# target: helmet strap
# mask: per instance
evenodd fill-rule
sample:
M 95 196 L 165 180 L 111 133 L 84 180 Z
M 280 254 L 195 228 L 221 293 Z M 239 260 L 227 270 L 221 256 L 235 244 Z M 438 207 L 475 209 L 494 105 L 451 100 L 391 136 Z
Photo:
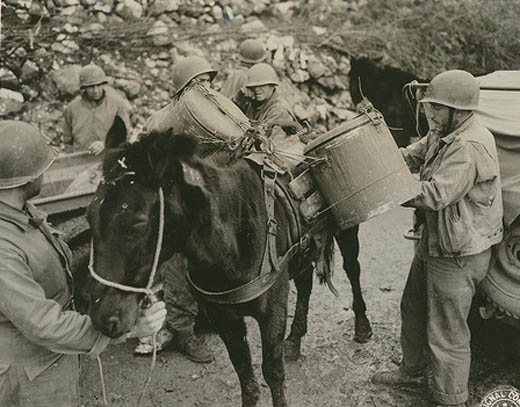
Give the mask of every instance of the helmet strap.
M 444 136 L 446 136 L 452 132 L 454 120 L 455 109 L 451 107 L 448 107 L 449 111 L 449 113 L 448 122 L 444 131 Z

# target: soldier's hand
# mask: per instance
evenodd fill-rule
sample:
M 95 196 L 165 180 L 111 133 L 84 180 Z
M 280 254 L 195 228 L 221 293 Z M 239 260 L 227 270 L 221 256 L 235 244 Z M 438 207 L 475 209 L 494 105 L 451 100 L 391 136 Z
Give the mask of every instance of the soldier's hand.
M 138 312 L 137 320 L 135 325 L 129 334 L 129 337 L 141 337 L 150 336 L 159 331 L 164 323 L 166 315 L 166 309 L 164 301 L 157 301 L 148 308 L 144 309 L 140 308 Z
M 95 155 L 97 155 L 101 153 L 104 149 L 104 143 L 101 141 L 95 141 L 88 147 L 89 152 Z

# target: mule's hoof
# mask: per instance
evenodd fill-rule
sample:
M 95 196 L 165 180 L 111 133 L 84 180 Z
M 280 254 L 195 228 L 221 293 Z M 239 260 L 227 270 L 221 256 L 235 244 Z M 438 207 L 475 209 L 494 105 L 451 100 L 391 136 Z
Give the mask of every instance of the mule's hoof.
M 374 333 L 370 330 L 369 332 L 359 333 L 361 334 L 356 334 L 354 337 L 354 341 L 358 343 L 366 343 L 372 338 L 373 334 Z
M 284 359 L 287 361 L 296 361 L 300 358 L 301 354 L 300 348 L 300 344 L 297 344 L 291 341 L 285 341 L 284 346 Z
M 355 325 L 355 332 L 354 341 L 358 343 L 365 343 L 369 341 L 373 335 L 373 332 L 370 323 L 367 319 L 359 321 Z

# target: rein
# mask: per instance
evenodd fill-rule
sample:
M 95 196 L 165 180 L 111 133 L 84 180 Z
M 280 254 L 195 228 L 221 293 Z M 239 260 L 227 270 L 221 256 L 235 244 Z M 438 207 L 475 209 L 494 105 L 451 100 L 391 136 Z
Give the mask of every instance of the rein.
M 158 191 L 159 197 L 159 223 L 158 234 L 152 267 L 149 279 L 146 288 L 134 287 L 113 282 L 98 275 L 94 270 L 94 250 L 93 239 L 91 239 L 90 246 L 90 256 L 88 268 L 91 275 L 95 280 L 104 285 L 109 287 L 118 289 L 122 291 L 137 293 L 143 293 L 149 299 L 148 304 L 152 304 L 154 299 L 155 294 L 152 288 L 155 277 L 158 267 L 159 259 L 161 251 L 164 232 L 164 194 L 161 186 Z M 143 398 L 151 381 L 153 371 L 155 366 L 157 350 L 156 343 L 156 334 L 154 334 L 152 343 L 153 349 L 152 360 L 148 376 L 138 400 L 137 405 L 140 406 Z M 99 354 L 97 358 L 102 385 L 103 397 L 105 405 L 109 405 L 106 395 L 106 391 L 101 361 Z

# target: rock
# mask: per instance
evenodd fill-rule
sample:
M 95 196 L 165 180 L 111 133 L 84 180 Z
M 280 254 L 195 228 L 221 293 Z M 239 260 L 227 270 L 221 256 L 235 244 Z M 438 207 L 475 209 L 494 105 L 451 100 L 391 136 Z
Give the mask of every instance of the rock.
M 0 88 L 0 116 L 4 116 L 13 113 L 17 113 L 23 108 L 24 98 L 22 94 L 5 88 Z
M 32 100 L 36 99 L 39 95 L 39 92 L 32 88 L 26 85 L 22 85 L 21 90 L 21 92 L 25 100 Z
M 141 85 L 138 81 L 134 80 L 122 79 L 116 79 L 114 83 L 114 87 L 115 87 L 122 90 L 126 95 L 129 99 L 132 99 L 139 95 L 140 89 L 141 89 Z
M 261 32 L 268 31 L 267 27 L 265 26 L 263 22 L 258 19 L 254 19 L 246 23 L 242 24 L 241 28 L 239 29 L 243 32 Z
M 63 30 L 68 33 L 70 34 L 75 33 L 79 30 L 77 26 L 73 26 L 72 24 L 68 23 L 67 23 L 63 26 Z
M 172 54 L 174 61 L 180 56 L 183 57 L 194 56 L 194 55 L 206 58 L 205 54 L 202 49 L 198 47 L 187 41 L 176 42 L 174 50 L 176 51 Z
M 28 11 L 29 14 L 33 16 L 39 17 L 48 17 L 50 14 L 47 8 L 43 5 L 39 3 L 33 2 Z
M 285 49 L 292 49 L 294 45 L 295 41 L 294 37 L 292 36 L 284 36 L 280 38 L 280 40 L 283 45 Z
M 67 55 L 77 52 L 80 48 L 79 47 L 74 41 L 70 40 L 65 40 L 60 43 L 61 42 L 56 42 L 52 44 L 51 48 L 53 51 L 61 53 Z
M 340 120 L 345 121 L 351 120 L 352 119 L 358 115 L 358 113 L 347 109 L 337 108 L 338 107 L 333 107 L 330 112 L 337 116 Z
M 143 6 L 138 2 L 134 0 L 121 0 L 116 7 L 115 12 L 124 19 L 138 19 L 142 17 L 143 13 Z
M 156 67 L 156 62 L 153 60 L 149 58 L 145 58 L 144 61 L 145 66 L 150 69 Z
M 171 44 L 172 39 L 169 33 L 169 30 L 165 23 L 159 20 L 157 20 L 153 25 L 151 29 L 148 31 L 147 35 L 152 37 L 152 41 L 155 46 L 161 46 Z
M 322 120 L 326 120 L 327 116 L 327 112 L 328 108 L 326 104 L 321 104 L 315 106 Z
M 224 15 L 223 10 L 221 6 L 216 5 L 212 7 L 211 11 L 211 15 L 216 21 L 220 21 L 224 19 Z
M 14 53 L 14 55 L 20 58 L 25 58 L 27 56 L 27 52 L 25 48 L 23 47 L 18 47 Z
M 163 22 L 164 23 L 170 28 L 174 28 L 178 27 L 178 23 L 173 20 L 166 14 L 161 14 L 158 18 L 158 20 Z
M 318 79 L 325 75 L 325 74 L 330 73 L 327 67 L 316 57 L 312 57 L 307 63 L 307 69 L 311 77 L 315 79 Z
M 151 11 L 152 16 L 157 16 L 164 13 L 167 13 L 179 10 L 179 0 L 156 0 L 153 4 Z
M 50 72 L 50 77 L 56 90 L 58 94 L 66 96 L 72 96 L 78 93 L 79 89 L 79 72 L 82 66 L 73 64 L 75 65 L 67 65 L 60 69 L 54 70 Z
M 82 6 L 78 5 L 70 5 L 72 6 L 68 6 L 60 8 L 60 12 L 59 10 L 60 15 L 67 16 L 72 16 L 84 12 L 84 10 Z
M 80 5 L 80 0 L 54 0 L 54 2 L 56 6 L 61 8 L 65 7 L 74 6 Z
M 83 5 L 85 7 L 89 8 L 95 5 L 95 3 L 99 0 L 80 0 L 81 5 Z
M 163 60 L 169 60 L 170 58 L 170 54 L 164 51 L 162 51 L 157 55 L 158 59 Z
M 103 30 L 104 32 L 104 26 L 100 23 L 90 23 L 80 28 L 80 32 L 82 37 L 88 39 L 92 39 L 99 35 Z
M 24 8 L 28 10 L 32 5 L 32 0 L 18 0 L 17 4 L 15 4 L 19 7 L 20 7 Z
M 336 88 L 336 84 L 335 80 L 333 76 L 324 76 L 320 78 L 317 81 L 319 84 L 328 89 L 332 90 Z
M 37 77 L 40 71 L 39 67 L 32 61 L 30 60 L 26 60 L 26 61 L 23 65 L 21 71 L 21 77 L 22 82 L 26 82 L 31 80 Z
M 3 88 L 7 88 L 11 90 L 18 90 L 20 86 L 17 78 L 14 73 L 10 70 L 6 68 L 2 67 L 0 67 L 0 81 L 1 85 Z
M 283 16 L 288 16 L 291 10 L 291 9 L 295 7 L 295 2 L 293 1 L 287 1 L 285 2 L 277 2 L 274 6 L 275 9 Z
M 289 74 L 290 78 L 293 82 L 300 83 L 304 82 L 310 78 L 309 73 L 306 71 L 299 69 Z
M 326 28 L 315 26 L 313 26 L 312 29 L 315 34 L 319 36 L 326 34 L 327 30 Z
M 16 9 L 15 12 L 16 15 L 22 22 L 27 23 L 30 21 L 31 17 L 31 16 L 27 10 L 21 9 Z
M 281 45 L 283 48 L 283 44 L 279 36 L 273 35 L 269 35 L 269 36 L 265 42 L 265 46 L 266 50 L 270 51 L 274 51 L 278 49 Z
M 110 14 L 111 13 L 114 6 L 114 0 L 101 0 L 103 1 L 98 1 L 90 8 L 94 11 L 101 12 L 106 14 Z

